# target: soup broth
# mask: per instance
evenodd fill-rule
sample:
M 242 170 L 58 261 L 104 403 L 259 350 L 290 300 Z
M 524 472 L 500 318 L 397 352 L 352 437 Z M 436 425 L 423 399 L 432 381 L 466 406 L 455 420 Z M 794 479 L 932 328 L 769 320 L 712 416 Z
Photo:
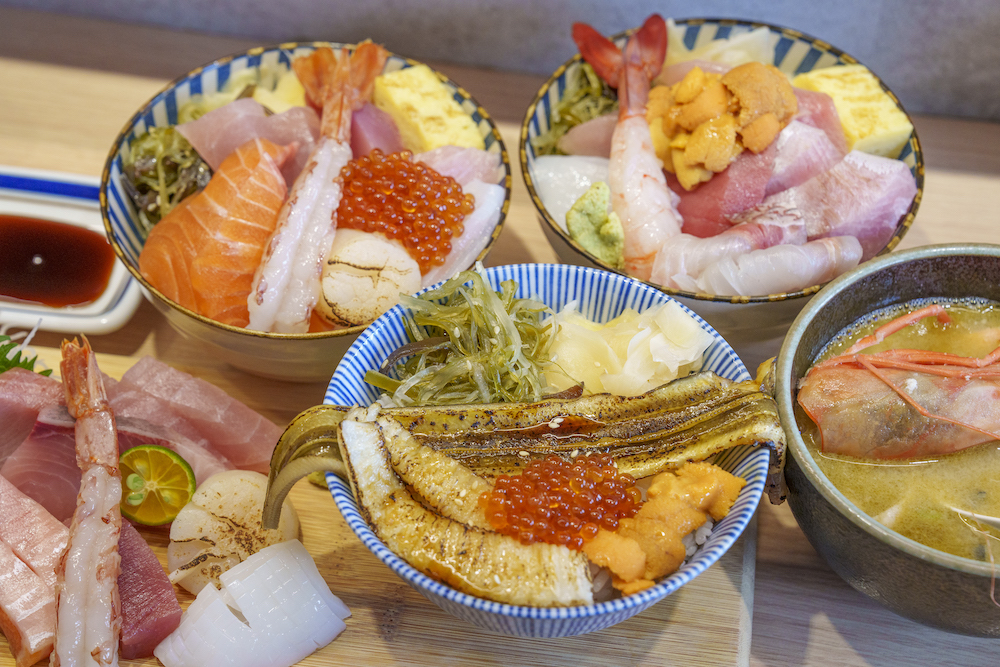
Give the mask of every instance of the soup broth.
M 845 496 L 867 514 L 904 536 L 941 551 L 976 560 L 1000 560 L 1000 532 L 959 513 L 955 509 L 1000 518 L 1000 441 L 989 442 L 947 455 L 924 459 L 890 460 L 863 459 L 821 452 L 818 428 L 800 407 L 796 407 L 797 416 L 804 441 L 822 471 Z M 942 301 L 952 321 L 946 324 L 933 317 L 928 317 L 893 334 L 880 343 L 865 349 L 864 353 L 893 349 L 923 349 L 974 357 L 984 357 L 1000 345 L 1000 305 L 982 300 Z M 855 342 L 896 317 L 934 302 L 918 301 L 877 312 L 843 330 L 822 352 L 816 362 L 842 354 Z

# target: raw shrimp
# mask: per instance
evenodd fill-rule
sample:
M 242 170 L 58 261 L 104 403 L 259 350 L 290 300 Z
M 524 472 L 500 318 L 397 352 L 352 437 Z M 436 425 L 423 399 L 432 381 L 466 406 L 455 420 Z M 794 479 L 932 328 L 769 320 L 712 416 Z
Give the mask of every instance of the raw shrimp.
M 681 234 L 671 238 L 657 253 L 652 268 L 651 281 L 667 287 L 682 288 L 677 280 L 685 277 L 696 282 L 705 267 L 726 258 L 734 258 L 744 253 L 780 245 L 800 245 L 806 243 L 807 238 L 805 225 L 798 216 L 786 216 L 785 218 L 773 217 L 764 222 L 738 224 L 715 236 L 700 238 L 690 234 Z
M 752 296 L 783 293 L 826 282 L 857 265 L 862 255 L 862 246 L 852 235 L 820 239 L 800 245 L 781 245 L 754 251 L 735 257 L 726 257 L 706 267 L 696 281 L 683 276 L 674 278 L 683 289 L 711 294 Z
M 322 107 L 321 136 L 305 167 L 296 180 L 279 214 L 277 225 L 255 274 L 248 302 L 250 329 L 288 333 L 303 333 L 308 330 L 311 314 L 319 297 L 322 266 L 330 249 L 337 225 L 336 213 L 342 194 L 341 170 L 352 158 L 350 144 L 352 112 L 370 98 L 375 77 L 382 72 L 388 51 L 370 42 L 364 42 L 350 55 L 343 53 L 339 57 L 328 47 L 319 48 L 309 56 L 297 59 L 292 64 L 312 104 Z
M 856 343 L 845 353 L 815 365 L 802 381 L 798 396 L 798 402 L 819 427 L 823 451 L 857 457 L 887 459 L 938 456 L 1000 438 L 1000 347 L 981 359 L 925 350 L 895 349 L 863 355 L 860 351 L 880 342 L 887 336 L 926 317 L 935 316 L 945 323 L 950 319 L 942 305 L 932 305 L 895 319 Z
M 57 611 L 55 645 L 51 661 L 52 667 L 66 666 L 117 665 L 121 619 L 117 581 L 120 568 L 118 542 L 121 529 L 120 505 L 122 493 L 115 419 L 107 400 L 102 376 L 88 341 L 84 338 L 82 346 L 76 340 L 63 342 L 61 370 L 68 408 L 75 420 L 77 461 L 83 473 L 77 504 L 70 527 L 69 542 L 57 569 L 56 598 Z
M 609 41 L 591 29 L 581 29 L 577 23 L 573 31 L 582 55 L 610 85 L 618 84 L 619 119 L 613 133 L 609 170 L 609 182 L 612 198 L 612 208 L 620 219 L 625 233 L 624 258 L 628 273 L 644 279 L 649 279 L 653 262 L 657 252 L 669 238 L 680 234 L 682 219 L 676 208 L 679 199 L 668 187 L 662 169 L 662 164 L 655 154 L 648 122 L 645 115 L 651 79 L 657 75 L 662 65 L 666 48 L 666 27 L 662 18 L 654 13 L 627 42 L 623 59 L 616 49 L 608 48 Z

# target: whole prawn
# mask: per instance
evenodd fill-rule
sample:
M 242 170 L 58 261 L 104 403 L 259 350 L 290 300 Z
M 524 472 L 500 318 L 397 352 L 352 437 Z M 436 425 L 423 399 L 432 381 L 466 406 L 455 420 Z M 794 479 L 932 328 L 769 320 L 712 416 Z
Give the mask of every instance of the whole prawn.
M 657 76 L 664 61 L 667 42 L 666 25 L 661 16 L 654 14 L 627 41 L 624 51 L 620 52 L 610 41 L 585 24 L 574 24 L 573 35 L 583 57 L 610 86 L 617 86 L 619 102 L 619 118 L 613 132 L 609 169 L 609 181 L 613 210 L 621 220 L 625 236 L 624 257 L 628 273 L 649 280 L 655 255 L 669 239 L 680 234 L 682 219 L 676 208 L 678 198 L 667 185 L 660 160 L 656 157 L 646 113 L 651 80 Z
M 115 417 L 108 403 L 101 373 L 88 341 L 84 337 L 82 346 L 76 340 L 63 342 L 61 370 L 69 412 L 76 420 L 75 430 L 77 461 L 83 473 L 80 489 L 70 528 L 68 545 L 57 568 L 56 599 L 57 610 L 55 642 L 51 663 L 54 667 L 103 666 L 116 665 L 121 625 L 120 607 L 117 582 L 120 568 L 118 542 L 121 529 L 120 505 L 122 493 Z
M 843 354 L 816 364 L 802 380 L 798 395 L 798 402 L 819 427 L 823 451 L 860 457 L 890 459 L 941 455 L 1000 438 L 1000 347 L 981 359 L 925 350 L 895 349 L 866 354 L 861 351 L 884 340 L 887 336 L 927 317 L 936 317 L 945 324 L 951 319 L 943 305 L 934 304 L 895 319 L 860 340 Z
M 292 186 L 289 196 L 279 213 L 277 225 L 254 277 L 248 303 L 250 329 L 288 333 L 305 333 L 309 328 L 311 314 L 319 296 L 322 267 L 331 247 L 337 224 L 336 214 L 342 195 L 341 169 L 353 158 L 350 146 L 352 112 L 371 97 L 375 77 L 382 72 L 388 52 L 376 44 L 364 42 L 351 54 L 342 53 L 339 57 L 328 47 L 319 48 L 310 55 L 293 61 L 293 67 L 304 87 L 311 103 L 322 108 L 321 136 L 306 165 Z

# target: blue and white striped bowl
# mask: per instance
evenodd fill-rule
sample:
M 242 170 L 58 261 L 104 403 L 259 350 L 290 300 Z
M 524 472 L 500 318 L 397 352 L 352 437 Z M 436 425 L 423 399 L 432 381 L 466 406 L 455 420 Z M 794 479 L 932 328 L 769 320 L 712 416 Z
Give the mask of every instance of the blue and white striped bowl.
M 794 292 L 768 295 L 738 296 L 697 293 L 654 285 L 699 313 L 727 338 L 751 366 L 776 353 L 780 343 L 793 319 L 822 285 L 816 285 Z M 773 64 L 786 74 L 793 75 L 839 64 L 858 63 L 855 58 L 823 41 L 792 29 L 764 23 L 728 19 L 690 18 L 674 20 L 677 26 L 683 28 L 685 45 L 690 49 L 764 27 L 770 31 L 770 44 L 773 49 Z M 567 78 L 575 73 L 583 61 L 577 53 L 557 69 L 540 89 L 527 111 L 521 127 L 519 153 L 522 175 L 539 217 L 542 229 L 562 262 L 615 270 L 589 253 L 573 239 L 545 208 L 535 188 L 532 173 L 535 155 L 531 140 L 549 130 L 552 109 L 565 92 Z M 880 254 L 889 252 L 896 247 L 912 224 L 922 198 L 924 182 L 924 160 L 919 140 L 914 130 L 898 158 L 908 165 L 916 180 L 917 193 L 907 212 L 900 219 L 895 233 Z M 901 110 L 905 110 L 890 89 L 880 80 L 882 87 Z M 622 48 L 631 30 L 612 38 Z
M 336 503 L 354 533 L 384 563 L 427 598 L 451 614 L 492 632 L 523 637 L 559 637 L 588 633 L 615 625 L 641 612 L 702 573 L 725 553 L 748 525 L 760 500 L 769 462 L 769 450 L 744 447 L 721 453 L 714 462 L 747 481 L 729 515 L 717 524 L 710 538 L 682 568 L 651 588 L 631 596 L 587 606 L 552 608 L 517 606 L 498 603 L 464 594 L 417 571 L 385 546 L 373 532 L 359 512 L 348 483 L 330 473 L 326 478 Z M 579 266 L 542 264 L 491 267 L 485 271 L 489 282 L 497 290 L 504 279 L 518 282 L 517 296 L 537 298 L 556 311 L 575 299 L 580 312 L 593 321 L 608 322 L 628 307 L 640 311 L 672 300 L 668 295 L 637 280 L 613 273 Z M 368 327 L 346 353 L 331 380 L 325 396 L 325 404 L 367 406 L 376 400 L 379 392 L 362 380 L 366 371 L 378 368 L 392 351 L 409 341 L 403 323 L 406 311 L 398 304 Z M 736 381 L 751 379 L 742 362 L 725 340 L 699 316 L 686 308 L 704 330 L 716 339 L 705 354 L 704 369 Z
M 172 82 L 143 106 L 125 125 L 112 146 L 102 174 L 99 198 L 106 233 L 117 255 L 142 287 L 147 298 L 182 335 L 205 342 L 219 358 L 236 367 L 257 375 L 293 381 L 328 380 L 338 360 L 365 327 L 360 326 L 328 332 L 304 334 L 275 334 L 258 332 L 219 323 L 178 305 L 149 284 L 138 270 L 138 259 L 146 237 L 134 208 L 121 183 L 122 160 L 127 156 L 131 142 L 150 128 L 176 124 L 178 110 L 195 95 L 216 93 L 241 72 L 262 66 L 290 66 L 292 59 L 305 55 L 322 46 L 351 50 L 355 45 L 325 42 L 287 43 L 272 47 L 257 47 L 246 52 L 225 57 L 191 71 Z M 453 97 L 474 120 L 489 152 L 499 154 L 503 167 L 496 183 L 505 188 L 505 198 L 499 220 L 478 260 L 484 259 L 501 231 L 510 204 L 511 174 L 508 154 L 498 129 L 486 111 L 464 90 L 438 71 L 438 76 L 451 91 Z M 420 64 L 416 61 L 390 53 L 383 72 L 390 72 Z

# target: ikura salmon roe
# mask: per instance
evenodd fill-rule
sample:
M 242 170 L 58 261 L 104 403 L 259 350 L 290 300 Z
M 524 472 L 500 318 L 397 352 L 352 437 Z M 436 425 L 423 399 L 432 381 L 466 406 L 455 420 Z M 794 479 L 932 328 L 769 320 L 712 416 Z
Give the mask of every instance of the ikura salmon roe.
M 494 530 L 517 539 L 525 545 L 539 541 L 565 545 L 577 551 L 601 529 L 616 531 L 620 519 L 634 517 L 642 503 L 641 493 L 631 475 L 619 473 L 612 457 L 606 453 L 579 457 L 572 461 L 554 455 L 531 461 L 520 475 L 498 477 L 493 491 L 480 494 L 479 503 Z
M 339 226 L 370 232 L 379 232 L 391 239 L 399 240 L 418 264 L 422 273 L 435 266 L 441 265 L 451 250 L 451 239 L 462 234 L 464 217 L 472 212 L 475 204 L 473 195 L 463 193 L 461 186 L 451 177 L 443 175 L 422 163 L 412 161 L 412 152 L 406 150 L 389 155 L 376 148 L 368 155 L 350 161 L 341 171 L 344 189 L 337 213 Z

